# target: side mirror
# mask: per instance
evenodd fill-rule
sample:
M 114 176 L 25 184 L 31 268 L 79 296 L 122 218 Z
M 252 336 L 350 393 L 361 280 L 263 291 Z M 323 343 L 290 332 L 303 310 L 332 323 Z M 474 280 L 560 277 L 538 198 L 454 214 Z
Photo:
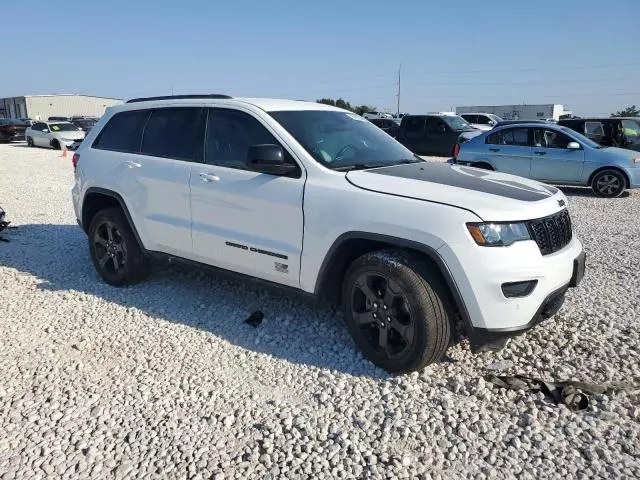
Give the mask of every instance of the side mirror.
M 282 176 L 290 174 L 297 170 L 297 165 L 286 163 L 284 152 L 281 146 L 272 144 L 263 144 L 250 147 L 247 154 L 247 166 L 250 171 Z
M 49 133 L 49 130 L 47 129 L 43 129 L 42 132 L 45 133 Z
M 579 143 L 574 141 L 572 141 L 568 143 L 566 148 L 569 149 L 574 150 L 578 150 L 581 148 Z

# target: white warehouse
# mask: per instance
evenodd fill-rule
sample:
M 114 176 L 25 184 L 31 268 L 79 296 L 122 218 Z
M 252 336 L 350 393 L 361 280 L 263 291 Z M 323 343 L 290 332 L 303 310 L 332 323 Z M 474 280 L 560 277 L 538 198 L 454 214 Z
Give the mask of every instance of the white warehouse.
M 547 119 L 552 118 L 559 121 L 560 116 L 571 112 L 564 111 L 564 105 L 556 104 L 520 104 L 518 105 L 482 106 L 468 106 L 456 107 L 456 114 L 469 113 L 489 113 L 497 115 L 506 120 L 518 120 Z
M 51 116 L 92 116 L 99 117 L 103 115 L 106 108 L 123 103 L 121 99 L 108 98 L 74 94 L 53 94 L 49 95 L 33 95 L 4 98 L 0 98 L 0 117 L 13 118 L 30 118 L 34 120 L 46 120 Z

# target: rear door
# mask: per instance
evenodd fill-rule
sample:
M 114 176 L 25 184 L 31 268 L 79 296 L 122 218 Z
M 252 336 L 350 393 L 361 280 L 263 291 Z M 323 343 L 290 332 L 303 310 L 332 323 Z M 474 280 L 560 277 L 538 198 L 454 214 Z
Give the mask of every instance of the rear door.
M 532 150 L 531 169 L 531 178 L 552 183 L 576 183 L 581 180 L 585 157 L 583 149 L 568 149 L 567 145 L 575 140 L 560 131 L 542 128 L 534 128 L 534 146 Z
M 502 129 L 486 137 L 485 144 L 485 149 L 488 153 L 488 157 L 493 167 L 498 171 L 526 177 L 530 177 L 531 157 L 532 153 L 531 142 L 531 137 L 532 133 L 530 128 L 516 127 L 511 127 Z
M 280 176 L 254 172 L 247 169 L 248 149 L 254 145 L 273 144 L 282 146 L 289 162 L 296 163 L 287 148 L 263 122 L 250 113 L 232 109 L 210 108 L 208 113 L 205 164 L 196 166 L 191 176 L 192 231 L 194 251 L 198 261 L 229 270 L 299 288 L 300 262 L 303 232 L 303 199 L 305 173 L 299 166 L 296 175 Z
M 204 146 L 205 111 L 199 107 L 175 107 L 149 110 L 139 110 L 118 113 L 108 123 L 97 138 L 95 148 L 106 150 L 104 157 L 105 171 L 102 178 L 110 178 L 115 191 L 123 197 L 146 249 L 189 258 L 192 254 L 190 198 L 189 182 L 192 166 L 202 161 Z

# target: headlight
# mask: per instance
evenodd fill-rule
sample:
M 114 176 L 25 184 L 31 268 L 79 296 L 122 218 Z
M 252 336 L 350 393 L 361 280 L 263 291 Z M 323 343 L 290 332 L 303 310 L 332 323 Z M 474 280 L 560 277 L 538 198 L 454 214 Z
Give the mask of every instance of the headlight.
M 508 246 L 518 241 L 530 240 L 531 239 L 527 226 L 523 223 L 468 223 L 467 227 L 472 237 L 478 245 L 487 246 Z

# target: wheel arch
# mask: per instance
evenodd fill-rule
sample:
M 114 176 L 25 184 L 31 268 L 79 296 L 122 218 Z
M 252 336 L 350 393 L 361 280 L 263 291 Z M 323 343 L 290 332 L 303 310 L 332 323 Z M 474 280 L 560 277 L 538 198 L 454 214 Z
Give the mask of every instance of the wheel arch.
M 355 259 L 364 254 L 374 251 L 385 249 L 399 249 L 416 254 L 439 274 L 448 290 L 451 302 L 467 328 L 472 326 L 469 314 L 460 291 L 451 272 L 442 258 L 434 248 L 424 244 L 401 238 L 380 234 L 354 231 L 343 234 L 334 241 L 323 261 L 319 271 L 314 293 L 319 298 L 334 303 L 340 303 L 342 281 L 349 266 Z
M 85 193 L 82 204 L 81 215 L 81 227 L 86 233 L 93 217 L 99 211 L 105 208 L 114 207 L 118 207 L 122 209 L 128 222 L 139 245 L 144 249 L 144 246 L 142 242 L 124 199 L 116 192 L 107 189 L 96 187 L 90 187 Z
M 624 169 L 616 165 L 608 165 L 606 166 L 599 167 L 593 171 L 590 175 L 588 179 L 587 186 L 591 186 L 593 180 L 596 175 L 601 172 L 605 170 L 613 170 L 617 171 L 623 175 L 625 182 L 625 189 L 628 189 L 630 185 L 630 179 L 628 174 L 624 170 Z

